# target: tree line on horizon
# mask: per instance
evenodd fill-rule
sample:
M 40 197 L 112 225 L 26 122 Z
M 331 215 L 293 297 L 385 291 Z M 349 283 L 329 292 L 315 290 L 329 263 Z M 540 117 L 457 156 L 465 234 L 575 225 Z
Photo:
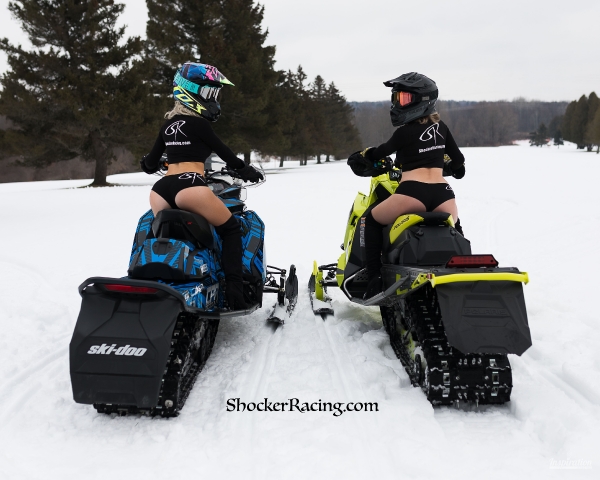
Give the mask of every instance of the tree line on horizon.
M 151 149 L 166 111 L 173 106 L 172 83 L 175 72 L 187 60 L 215 65 L 236 87 L 223 87 L 220 97 L 222 116 L 213 128 L 223 141 L 249 163 L 251 151 L 283 160 L 293 158 L 306 165 L 307 156 L 325 157 L 325 161 L 346 156 L 360 147 L 358 132 L 353 123 L 352 108 L 333 82 L 328 83 L 318 74 L 311 83 L 300 65 L 295 72 L 275 70 L 275 47 L 266 45 L 267 32 L 262 27 L 264 8 L 252 0 L 146 0 L 148 9 L 147 40 L 136 37 L 124 39 L 125 27 L 117 28 L 115 23 L 125 7 L 114 0 L 22 0 L 9 2 L 9 9 L 34 46 L 30 51 L 14 45 L 5 38 L 0 41 L 0 47 L 8 56 L 9 69 L 1 78 L 0 113 L 9 120 L 0 132 L 0 157 L 15 157 L 19 164 L 41 168 L 53 163 L 78 157 L 95 162 L 94 185 L 105 185 L 108 167 L 116 148 L 125 147 L 138 158 Z
M 550 122 L 548 126 L 543 122 L 530 134 L 530 145 L 535 146 L 542 146 L 547 144 L 552 137 L 555 145 L 562 145 L 566 140 L 576 144 L 578 149 L 586 149 L 591 152 L 596 145 L 596 153 L 600 153 L 600 100 L 594 91 L 589 96 L 583 95 L 577 100 L 570 102 L 567 106 L 564 114 L 555 116 Z
M 536 129 L 542 122 L 550 123 L 553 118 L 564 113 L 568 102 L 553 102 L 531 101 L 521 98 L 510 101 L 487 102 L 438 100 L 437 106 L 441 119 L 447 124 L 460 147 L 495 146 L 512 144 L 516 140 L 529 138 L 529 132 Z M 352 102 L 355 112 L 355 122 L 365 145 L 377 145 L 388 140 L 395 129 L 390 123 L 390 101 L 380 102 Z

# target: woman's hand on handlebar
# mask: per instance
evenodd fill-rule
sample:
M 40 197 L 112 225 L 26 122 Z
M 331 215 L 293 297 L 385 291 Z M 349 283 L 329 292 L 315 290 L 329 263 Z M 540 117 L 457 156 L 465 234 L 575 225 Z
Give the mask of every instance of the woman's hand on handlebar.
M 232 170 L 244 181 L 248 181 L 254 183 L 264 180 L 263 174 L 252 165 L 246 165 L 240 169 Z
M 456 168 L 452 168 L 452 176 L 457 179 L 462 179 L 464 176 L 466 171 L 465 166 L 464 164 Z
M 160 168 L 160 165 L 156 165 L 158 166 L 152 168 L 152 167 L 147 166 L 145 161 L 148 155 L 144 155 L 140 161 L 140 166 L 142 170 L 143 171 L 147 174 L 153 174 L 157 172 Z
M 464 163 L 459 166 L 455 166 L 453 162 L 449 156 L 445 153 L 444 158 L 443 176 L 451 176 L 457 179 L 462 179 L 464 176 L 466 171 Z

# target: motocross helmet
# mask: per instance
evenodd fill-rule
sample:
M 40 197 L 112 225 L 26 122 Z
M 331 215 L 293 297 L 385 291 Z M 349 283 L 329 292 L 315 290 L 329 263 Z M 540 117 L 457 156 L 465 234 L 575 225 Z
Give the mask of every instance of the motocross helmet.
M 190 62 L 186 62 L 177 72 L 174 78 L 173 85 L 173 94 L 175 99 L 191 110 L 212 122 L 218 121 L 221 111 L 220 105 L 217 100 L 219 92 L 223 85 L 234 85 L 221 73 L 213 66 L 205 64 Z
M 424 75 L 415 72 L 411 72 L 402 75 L 392 80 L 384 82 L 384 86 L 392 88 L 392 105 L 390 111 L 391 120 L 393 126 L 398 127 L 417 119 L 431 114 L 436 111 L 436 104 L 438 96 L 438 90 L 434 81 Z

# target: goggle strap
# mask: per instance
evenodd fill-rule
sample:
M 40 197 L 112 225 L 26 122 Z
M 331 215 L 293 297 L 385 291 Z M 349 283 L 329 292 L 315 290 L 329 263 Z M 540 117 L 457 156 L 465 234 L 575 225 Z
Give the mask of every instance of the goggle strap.
M 186 90 L 195 94 L 198 94 L 199 88 L 200 90 L 200 85 L 197 84 L 188 80 L 181 76 L 179 72 L 177 72 L 175 76 L 175 80 L 174 80 L 177 85 L 180 86 Z

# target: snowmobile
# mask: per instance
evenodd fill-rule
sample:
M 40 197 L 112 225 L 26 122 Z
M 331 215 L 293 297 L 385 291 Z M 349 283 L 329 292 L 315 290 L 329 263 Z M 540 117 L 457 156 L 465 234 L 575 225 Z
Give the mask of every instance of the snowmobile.
M 371 179 L 369 195 L 358 193 L 351 208 L 342 247 L 343 252 L 336 263 L 319 266 L 315 260 L 308 286 L 314 313 L 326 317 L 334 313 L 326 288 L 338 286 L 351 302 L 367 306 L 379 306 L 384 327 L 390 338 L 391 346 L 407 372 L 413 386 L 420 387 L 433 405 L 458 404 L 462 401 L 471 404 L 501 404 L 509 401 L 512 389 L 512 377 L 508 354 L 522 355 L 532 345 L 522 285 L 528 283 L 528 274 L 512 267 L 500 267 L 493 255 L 473 255 L 469 241 L 455 228 L 451 214 L 433 212 L 403 214 L 383 231 L 382 272 L 383 292 L 363 301 L 367 285 L 367 278 L 364 242 L 364 218 L 370 209 L 393 194 L 401 178 L 401 170 L 393 169 Z
M 166 417 L 176 416 L 181 410 L 198 375 L 211 353 L 220 320 L 249 314 L 262 306 L 264 293 L 276 293 L 277 300 L 267 320 L 281 324 L 289 317 L 297 301 L 298 283 L 294 264 L 288 270 L 266 265 L 264 242 L 265 225 L 258 215 L 244 206 L 245 190 L 236 172 L 224 168 L 219 171 L 207 170 L 204 177 L 209 186 L 238 220 L 242 227 L 244 294 L 251 307 L 246 310 L 231 310 L 227 308 L 224 292 L 224 275 L 220 265 L 221 241 L 214 229 L 202 216 L 178 209 L 161 210 L 155 217 L 150 209 L 139 220 L 132 247 L 127 276 L 122 278 L 91 277 L 79 286 L 82 304 L 70 345 L 70 372 L 74 399 L 77 403 L 92 404 L 99 413 L 160 415 Z

